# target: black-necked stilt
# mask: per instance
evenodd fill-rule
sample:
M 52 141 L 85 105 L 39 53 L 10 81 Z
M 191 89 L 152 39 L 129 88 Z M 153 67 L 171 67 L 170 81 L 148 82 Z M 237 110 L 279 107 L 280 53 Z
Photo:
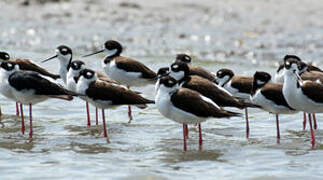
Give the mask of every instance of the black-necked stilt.
M 43 75 L 51 78 L 56 80 L 56 79 L 60 78 L 60 75 L 54 74 L 49 72 L 45 69 L 40 66 L 36 63 L 31 60 L 27 59 L 15 58 L 10 58 L 9 54 L 5 52 L 0 52 L 0 62 L 7 61 L 15 62 L 15 63 L 19 65 L 20 70 L 25 70 L 37 72 Z
M 113 40 L 109 40 L 104 43 L 104 47 L 102 50 L 83 56 L 85 57 L 104 52 L 108 53 L 103 62 L 103 67 L 108 76 L 113 79 L 124 85 L 125 85 L 129 88 L 135 86 L 144 86 L 148 84 L 153 84 L 157 81 L 157 76 L 155 72 L 150 69 L 142 63 L 134 59 L 122 56 L 121 55 L 123 49 L 120 43 Z M 129 122 L 130 123 L 132 119 L 131 108 L 132 107 L 128 106 L 128 110 Z
M 145 104 L 151 104 L 155 102 L 150 100 L 149 100 L 141 96 L 137 93 L 126 88 L 120 85 L 106 82 L 102 81 L 97 78 L 97 74 L 93 70 L 85 69 L 80 72 L 80 77 L 77 83 L 77 92 L 84 95 L 88 98 L 89 102 L 98 108 L 102 108 L 102 116 L 104 132 L 104 137 L 108 138 L 107 133 L 105 121 L 104 109 L 115 106 L 126 105 L 135 105 L 140 108 L 145 108 L 148 106 Z
M 212 82 L 206 79 L 199 76 L 193 75 L 189 75 L 189 68 L 187 64 L 182 62 L 174 62 L 170 67 L 170 76 L 177 80 L 180 86 L 186 88 L 194 90 L 200 93 L 204 96 L 207 97 L 213 101 L 218 105 L 222 107 L 234 107 L 242 109 L 248 106 L 248 104 L 246 104 L 242 101 L 235 98 L 227 91 L 223 88 Z
M 200 66 L 192 65 L 191 63 L 192 59 L 189 55 L 185 54 L 177 54 L 175 61 L 176 62 L 182 62 L 188 64 L 190 71 L 190 75 L 195 75 L 200 76 L 209 80 L 213 82 L 215 80 L 216 76 L 212 73 Z
M 283 94 L 288 104 L 293 108 L 297 110 L 302 111 L 309 113 L 319 113 L 323 112 L 323 98 L 322 94 L 323 90 L 323 86 L 321 83 L 317 83 L 312 81 L 303 81 L 299 76 L 300 63 L 294 56 L 286 55 L 284 58 L 284 75 Z M 312 147 L 316 146 L 315 145 L 315 140 L 313 128 L 312 126 L 311 115 L 308 115 L 309 119 L 310 127 L 312 138 Z
M 319 67 L 314 66 L 310 64 L 307 64 L 301 60 L 298 56 L 293 55 L 289 55 L 287 56 L 294 59 L 294 60 L 299 62 L 303 64 L 304 65 L 299 65 L 299 70 L 300 74 L 298 75 L 304 74 L 302 75 L 305 81 L 306 80 L 311 80 L 316 79 L 314 78 L 320 75 L 314 75 L 318 73 L 314 73 L 317 72 L 323 72 Z M 285 73 L 284 67 L 284 63 L 278 67 L 278 68 L 275 74 L 275 82 L 285 83 L 284 82 L 284 71 Z M 303 118 L 303 130 L 307 129 L 306 128 L 306 114 L 304 111 Z M 314 123 L 314 127 L 316 130 L 317 126 L 316 119 L 315 117 L 315 114 L 313 114 Z M 316 71 L 312 73 L 307 73 L 310 71 Z M 310 74 L 312 75 L 309 75 Z
M 323 71 L 310 70 L 308 65 L 305 63 L 301 61 L 300 61 L 298 65 L 298 71 L 300 76 L 302 80 L 307 80 L 314 81 L 318 83 L 323 83 Z
M 34 71 L 39 73 L 45 76 L 52 77 L 50 78 L 56 79 L 60 78 L 60 76 L 56 74 L 53 74 L 49 72 L 45 69 L 40 66 L 36 63 L 31 60 L 18 58 L 10 58 L 10 55 L 6 52 L 0 52 L 0 63 L 5 61 L 9 61 L 17 63 L 19 66 L 20 70 L 25 70 Z M 16 115 L 19 116 L 19 109 L 17 101 L 16 104 Z
M 41 62 L 45 62 L 56 58 L 58 59 L 60 63 L 59 72 L 62 79 L 67 86 L 67 75 L 69 71 L 72 64 L 73 53 L 71 48 L 65 45 L 59 45 L 55 50 L 55 55 L 44 60 Z M 87 125 L 91 127 L 90 113 L 89 109 L 89 105 L 87 101 L 86 102 L 87 121 Z M 116 83 L 117 83 L 102 73 L 97 72 L 100 79 L 109 81 Z M 96 107 L 96 122 L 98 122 L 98 110 Z
M 275 74 L 274 80 L 276 81 L 274 82 L 278 82 L 283 83 L 284 81 L 284 63 L 280 64 Z M 323 72 L 319 67 L 314 66 L 310 64 L 308 64 L 304 63 L 308 66 L 307 67 L 306 71 L 316 71 Z M 293 55 L 288 55 L 288 56 L 293 58 L 296 61 L 305 63 L 297 56 Z
M 187 64 L 182 62 L 176 62 L 171 65 L 170 70 L 170 75 L 178 81 L 181 87 L 183 87 L 194 90 L 200 93 L 204 96 L 209 98 L 214 102 L 221 107 L 235 107 L 241 109 L 249 107 L 257 107 L 249 102 L 245 102 L 234 97 L 230 93 L 220 86 L 200 76 L 194 75 L 189 75 L 189 68 Z M 249 123 L 250 122 L 246 121 L 246 136 L 248 139 L 249 135 Z
M 237 113 L 226 111 L 221 108 L 210 99 L 206 97 L 195 91 L 185 88 L 179 88 L 178 83 L 175 79 L 169 76 L 165 76 L 160 78 L 160 86 L 157 93 L 155 97 L 155 101 L 157 106 L 160 113 L 167 118 L 179 123 L 183 124 L 183 133 L 184 143 L 183 150 L 186 151 L 187 150 L 186 143 L 187 128 L 186 124 L 199 124 L 199 144 L 200 150 L 202 147 L 202 132 L 200 123 L 205 121 L 210 118 L 227 118 L 240 115 Z
M 223 68 L 217 71 L 216 76 L 216 83 L 220 86 L 227 90 L 229 92 L 234 96 L 238 98 L 240 98 L 248 102 L 250 101 L 250 96 L 252 88 L 253 81 L 253 77 L 237 75 L 234 74 L 232 70 Z M 245 108 L 246 132 L 246 136 L 248 139 L 249 135 L 249 127 L 248 110 L 249 109 Z
M 169 67 L 164 67 L 160 68 L 157 72 L 157 80 L 155 86 L 155 95 L 156 95 L 159 88 L 159 81 L 161 77 L 169 75 Z
M 76 96 L 77 94 L 64 88 L 58 84 L 52 79 L 48 77 L 43 76 L 37 72 L 31 71 L 19 71 L 19 65 L 13 62 L 7 61 L 1 63 L 1 90 L 2 94 L 9 98 L 21 103 L 22 130 L 24 133 L 24 120 L 23 113 L 22 104 L 29 105 L 30 121 L 30 130 L 29 135 L 31 139 L 33 134 L 32 125 L 32 105 L 43 101 L 49 98 L 55 98 L 67 100 L 71 100 L 74 98 L 71 96 Z
M 282 91 L 283 85 L 280 83 L 276 83 L 270 82 L 271 80 L 271 75 L 265 72 L 258 72 L 258 71 L 254 74 L 253 79 L 253 85 L 252 89 L 251 98 L 250 98 L 253 103 L 259 105 L 264 110 L 270 113 L 276 114 L 277 141 L 278 139 L 278 143 L 280 139 L 279 120 L 279 114 L 291 114 L 299 112 L 289 106 L 286 101 L 283 95 Z
M 309 67 L 312 67 L 302 61 L 299 61 L 299 74 L 302 80 L 307 80 L 314 81 L 318 83 L 323 83 L 323 71 L 317 70 L 313 70 L 314 69 Z M 317 125 L 316 116 L 313 112 L 312 116 L 313 116 L 314 125 L 314 129 L 317 129 Z M 303 128 L 305 131 L 306 125 L 306 114 L 304 111 L 304 117 Z M 311 68 L 312 70 L 310 70 Z

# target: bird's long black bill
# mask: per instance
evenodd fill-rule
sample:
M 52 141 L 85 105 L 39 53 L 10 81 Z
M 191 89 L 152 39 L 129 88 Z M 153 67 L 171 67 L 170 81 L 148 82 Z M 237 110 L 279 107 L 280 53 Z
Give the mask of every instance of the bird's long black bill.
M 81 56 L 83 57 L 86 57 L 94 55 L 100 53 L 104 52 L 104 50 L 101 50 L 99 51 L 85 55 Z
M 43 63 L 58 57 L 59 56 L 55 55 L 53 56 L 48 58 L 40 62 L 42 62 Z
M 303 80 L 297 72 L 294 72 L 295 75 L 300 82 L 303 82 Z

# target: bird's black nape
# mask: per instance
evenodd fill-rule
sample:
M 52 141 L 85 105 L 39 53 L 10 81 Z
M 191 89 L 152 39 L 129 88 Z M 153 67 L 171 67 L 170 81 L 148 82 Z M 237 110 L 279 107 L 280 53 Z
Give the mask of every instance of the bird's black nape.
M 0 52 L 0 59 L 3 60 L 9 60 L 10 58 L 9 54 L 6 52 Z

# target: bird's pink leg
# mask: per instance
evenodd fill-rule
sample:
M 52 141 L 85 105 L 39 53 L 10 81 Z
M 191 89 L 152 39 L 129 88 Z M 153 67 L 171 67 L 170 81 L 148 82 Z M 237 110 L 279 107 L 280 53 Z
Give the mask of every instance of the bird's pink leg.
M 33 135 L 33 131 L 32 116 L 32 104 L 29 104 L 29 114 L 30 118 L 29 116 L 30 120 L 30 126 L 29 137 L 31 141 Z
M 86 104 L 87 118 L 87 126 L 91 126 L 90 115 L 89 108 L 89 104 L 86 100 Z
M 316 130 L 317 128 L 317 124 L 316 117 L 315 113 L 311 114 L 313 115 L 314 129 Z
M 311 138 L 312 150 L 315 146 L 315 137 L 313 127 L 312 125 L 311 114 L 308 114 L 309 124 L 310 124 Z
M 105 117 L 104 109 L 102 109 L 102 118 L 103 124 L 104 136 L 107 140 L 108 144 L 110 141 L 108 135 L 106 126 Z
M 186 138 L 186 130 L 185 125 L 187 124 L 183 124 L 183 138 L 184 142 L 183 147 L 183 151 L 186 152 L 187 151 Z
M 188 129 L 188 125 L 186 124 L 185 124 L 185 135 L 187 140 L 188 138 L 189 133 Z
M 306 123 L 307 119 L 306 116 L 306 112 L 303 112 L 303 130 L 307 129 L 306 128 Z
M 203 141 L 202 138 L 202 132 L 201 125 L 199 122 L 198 126 L 199 132 L 199 150 L 202 150 Z
M 279 116 L 280 115 L 276 114 L 276 121 L 277 135 L 277 143 L 280 143 L 280 133 L 279 120 Z
M 128 115 L 129 119 L 128 123 L 131 123 L 132 119 L 133 119 L 132 114 L 131 106 L 129 104 L 128 106 Z
M 22 123 L 21 121 L 22 124 L 21 131 L 24 136 L 25 128 L 24 119 L 23 108 L 23 104 L 20 104 L 21 119 Z
M 98 108 L 97 107 L 95 108 L 96 112 L 96 125 L 98 125 Z
M 19 106 L 17 101 L 16 104 L 16 116 L 19 117 Z
M 129 119 L 128 123 L 131 123 L 132 119 L 133 119 L 131 107 L 132 106 L 128 105 L 128 115 Z M 130 89 L 130 86 L 127 86 L 128 89 Z
M 248 110 L 249 109 L 245 108 L 245 113 L 246 127 L 246 138 L 249 138 L 249 131 L 250 133 L 249 125 L 248 114 Z

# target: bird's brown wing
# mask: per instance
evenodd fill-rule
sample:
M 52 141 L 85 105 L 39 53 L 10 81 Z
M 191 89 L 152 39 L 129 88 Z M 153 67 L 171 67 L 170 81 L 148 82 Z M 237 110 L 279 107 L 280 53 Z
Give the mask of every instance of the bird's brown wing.
M 103 73 L 98 71 L 96 71 L 96 73 L 98 77 L 99 80 L 104 81 L 109 83 L 120 84 L 120 83 L 112 79 Z
M 9 60 L 18 64 L 20 69 L 22 70 L 26 70 L 33 71 L 37 72 L 45 76 L 52 77 L 50 78 L 57 79 L 61 77 L 59 75 L 53 74 L 49 72 L 45 69 L 41 67 L 27 59 L 11 59 Z
M 203 68 L 204 67 L 190 65 L 189 67 L 190 73 L 190 75 L 197 75 L 207 79 L 213 82 L 214 80 L 215 82 L 216 77 L 215 75 Z
M 202 98 L 198 92 L 188 89 L 185 88 L 181 88 L 171 95 L 171 101 L 174 106 L 179 109 L 188 113 L 190 113 L 196 115 L 196 116 L 205 118 L 212 117 L 219 117 L 217 118 L 226 117 L 230 117 L 236 115 L 236 114 L 222 110 L 218 108 L 211 103 L 204 100 Z
M 94 100 L 112 101 L 112 105 L 134 104 L 143 104 L 154 103 L 154 101 L 149 100 L 139 95 L 135 92 L 116 84 L 113 84 L 102 81 L 95 81 L 90 84 L 88 89 L 86 91 L 87 96 Z
M 250 94 L 251 94 L 252 87 L 253 83 L 253 79 L 252 77 L 242 76 L 234 76 L 231 80 L 231 86 L 239 90 L 239 92 Z
M 155 72 L 150 69 L 142 63 L 138 61 L 127 57 L 120 56 L 115 58 L 114 58 L 116 62 L 117 67 L 124 70 L 124 71 L 131 72 L 137 72 L 141 73 L 141 77 L 147 79 L 156 79 L 157 76 Z
M 301 87 L 301 89 L 304 95 L 311 99 L 315 102 L 319 103 L 323 103 L 323 86 L 322 84 L 310 81 L 304 81 L 304 82 Z

